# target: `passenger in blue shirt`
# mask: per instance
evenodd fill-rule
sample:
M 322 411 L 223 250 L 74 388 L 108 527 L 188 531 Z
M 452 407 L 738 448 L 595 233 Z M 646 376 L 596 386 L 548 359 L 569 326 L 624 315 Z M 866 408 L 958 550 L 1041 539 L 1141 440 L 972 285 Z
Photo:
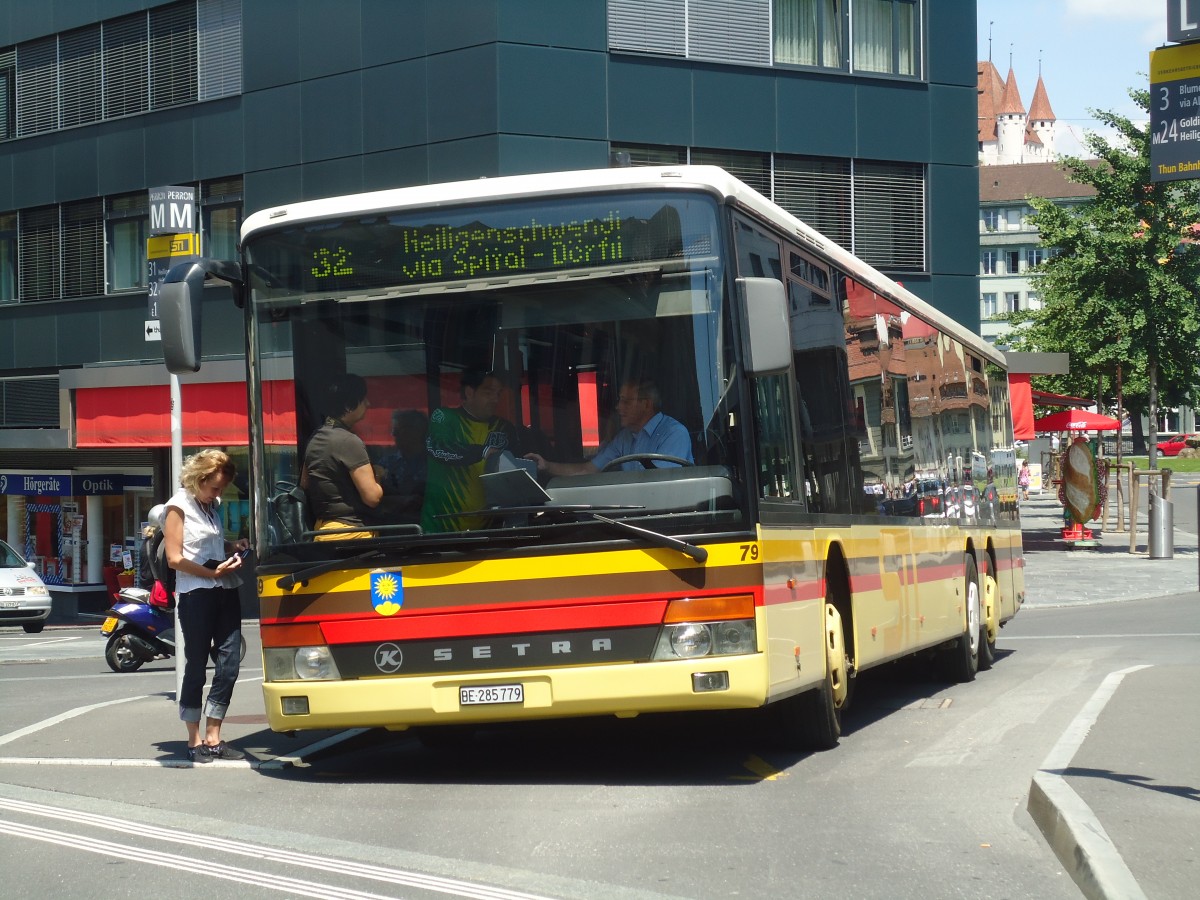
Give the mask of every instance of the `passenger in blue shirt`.
M 690 464 L 693 460 L 690 435 L 684 425 L 661 412 L 661 396 L 655 382 L 648 380 L 632 380 L 623 383 L 619 389 L 617 407 L 621 429 L 613 439 L 603 446 L 592 460 L 580 463 L 549 462 L 537 453 L 526 454 L 526 458 L 536 461 L 539 473 L 544 472 L 557 476 L 562 475 L 594 474 L 601 471 L 614 459 L 633 454 L 660 454 L 684 459 Z M 631 460 L 620 465 L 623 470 L 636 471 L 645 468 L 640 460 Z M 656 459 L 650 464 L 656 467 L 674 467 L 680 464 Z

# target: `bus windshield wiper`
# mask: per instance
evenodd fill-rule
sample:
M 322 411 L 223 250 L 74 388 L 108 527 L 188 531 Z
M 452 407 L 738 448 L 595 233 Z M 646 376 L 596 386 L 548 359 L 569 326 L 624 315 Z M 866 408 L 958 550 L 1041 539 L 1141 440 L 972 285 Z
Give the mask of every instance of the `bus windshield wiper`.
M 637 537 L 651 545 L 676 550 L 690 557 L 699 563 L 704 563 L 709 555 L 707 550 L 677 538 L 601 515 L 599 511 L 628 511 L 643 510 L 643 506 L 576 504 L 540 504 L 532 505 L 497 506 L 463 513 L 446 514 L 455 516 L 466 515 L 508 515 L 561 513 L 566 514 L 581 514 L 616 529 Z
M 298 583 L 305 587 L 310 579 L 329 571 L 348 566 L 382 555 L 379 550 L 372 550 L 349 558 L 329 560 L 288 574 L 279 579 L 277 584 L 280 589 L 289 591 Z
M 707 550 L 677 538 L 658 532 L 633 525 L 627 522 L 603 516 L 595 512 L 591 512 L 590 516 L 594 520 L 624 532 L 638 537 L 652 545 L 675 550 L 690 557 L 699 563 L 704 564 L 709 556 Z

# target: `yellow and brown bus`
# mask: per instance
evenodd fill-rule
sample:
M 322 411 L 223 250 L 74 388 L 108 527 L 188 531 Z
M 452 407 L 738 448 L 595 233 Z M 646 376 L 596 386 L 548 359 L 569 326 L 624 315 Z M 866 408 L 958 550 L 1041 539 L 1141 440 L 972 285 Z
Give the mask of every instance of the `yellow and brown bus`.
M 275 730 L 460 725 L 559 717 L 764 707 L 785 742 L 802 748 L 831 747 L 856 674 L 902 657 L 927 652 L 951 680 L 968 681 L 992 663 L 997 632 L 1022 604 L 1024 588 L 1011 421 L 1003 356 L 978 337 L 717 167 L 687 166 L 569 172 L 434 185 L 299 203 L 256 212 L 244 223 L 238 262 L 201 261 L 173 269 L 162 292 L 164 353 L 173 372 L 199 368 L 198 311 L 205 279 L 230 281 L 245 314 L 253 513 L 268 719 Z M 411 505 L 381 503 L 368 527 L 315 542 L 300 471 L 308 438 L 322 422 L 317 399 L 331 378 L 353 372 L 367 381 L 371 408 L 354 428 L 381 466 L 393 452 L 392 414 L 458 407 L 463 374 L 482 368 L 498 375 L 512 440 L 480 477 L 484 498 L 467 531 L 425 527 Z M 558 462 L 587 463 L 614 434 L 616 395 L 629 382 L 652 383 L 663 412 L 687 428 L 690 454 L 635 453 L 599 470 L 545 478 L 523 461 L 527 452 Z

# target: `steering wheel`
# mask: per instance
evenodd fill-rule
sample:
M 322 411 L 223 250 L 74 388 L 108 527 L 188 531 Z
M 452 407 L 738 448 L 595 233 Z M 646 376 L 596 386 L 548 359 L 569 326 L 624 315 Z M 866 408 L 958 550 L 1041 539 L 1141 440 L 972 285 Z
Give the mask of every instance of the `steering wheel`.
M 601 471 L 608 472 L 628 461 L 640 461 L 645 469 L 660 468 L 652 464 L 655 460 L 673 463 L 685 467 L 694 466 L 694 462 L 675 456 L 657 453 L 633 453 L 618 457 L 610 461 Z

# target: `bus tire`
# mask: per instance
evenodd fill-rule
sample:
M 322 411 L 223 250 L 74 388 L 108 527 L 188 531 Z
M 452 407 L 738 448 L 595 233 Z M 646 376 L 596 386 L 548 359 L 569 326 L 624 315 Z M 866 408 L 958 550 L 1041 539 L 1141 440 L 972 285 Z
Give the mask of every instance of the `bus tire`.
M 981 632 L 980 636 L 978 670 L 983 671 L 990 670 L 995 662 L 996 645 L 999 629 L 999 600 L 997 583 L 990 570 L 984 573 L 982 580 L 982 589 Z
M 826 602 L 824 623 L 825 677 L 819 687 L 780 702 L 777 706 L 779 734 L 786 749 L 800 751 L 823 751 L 837 747 L 841 734 L 841 713 L 849 697 L 848 667 L 841 616 L 832 604 Z
M 985 632 L 981 614 L 982 604 L 977 566 L 973 557 L 967 554 L 964 560 L 964 625 L 962 634 L 947 648 L 942 651 L 940 660 L 943 673 L 948 680 L 958 683 L 966 683 L 974 680 L 979 667 L 980 648 Z

